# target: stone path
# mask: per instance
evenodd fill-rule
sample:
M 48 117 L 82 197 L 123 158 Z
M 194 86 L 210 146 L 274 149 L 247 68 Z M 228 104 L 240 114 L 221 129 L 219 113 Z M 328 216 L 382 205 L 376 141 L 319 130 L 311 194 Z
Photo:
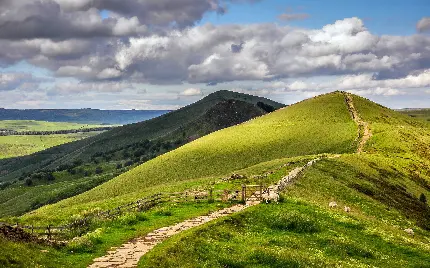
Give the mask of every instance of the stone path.
M 181 232 L 204 224 L 213 220 L 227 216 L 231 214 L 239 212 L 251 206 L 259 204 L 259 201 L 248 201 L 245 206 L 241 204 L 220 210 L 205 216 L 201 216 L 196 218 L 184 221 L 175 225 L 158 229 L 148 234 L 144 237 L 133 240 L 112 251 L 109 251 L 107 255 L 99 258 L 94 259 L 94 263 L 88 267 L 94 268 L 99 267 L 136 267 L 141 257 L 148 252 L 158 244 L 170 237 Z
M 349 93 L 345 93 L 345 99 L 347 103 L 348 107 L 353 119 L 359 127 L 359 139 L 361 135 L 361 137 L 357 151 L 357 153 L 361 153 L 364 151 L 364 147 L 366 143 L 371 137 L 372 136 L 370 128 L 368 123 L 362 120 L 359 114 L 354 105 L 353 100 L 350 94 Z M 360 132 L 361 128 L 363 131 L 362 135 Z
M 157 245 L 170 237 L 181 232 L 204 224 L 213 220 L 221 218 L 241 211 L 249 207 L 256 205 L 260 203 L 255 197 L 260 195 L 257 191 L 250 199 L 253 201 L 247 201 L 245 205 L 239 204 L 228 208 L 222 209 L 205 216 L 201 216 L 196 218 L 184 221 L 178 224 L 158 229 L 148 234 L 144 237 L 138 238 L 131 241 L 112 251 L 108 251 L 106 256 L 94 259 L 94 263 L 87 267 L 92 268 L 105 268 L 109 267 L 128 268 L 136 267 L 141 257 L 144 255 Z M 292 183 L 294 178 L 301 174 L 304 169 L 311 166 L 320 159 L 316 159 L 307 163 L 304 167 L 300 167 L 293 170 L 276 185 L 277 188 L 281 184 L 285 187 L 287 184 Z

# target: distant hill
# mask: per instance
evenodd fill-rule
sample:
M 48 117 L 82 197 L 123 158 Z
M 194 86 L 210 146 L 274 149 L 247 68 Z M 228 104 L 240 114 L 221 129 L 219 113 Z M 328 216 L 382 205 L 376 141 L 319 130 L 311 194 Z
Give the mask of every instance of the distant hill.
M 96 124 L 119 125 L 134 123 L 154 118 L 170 111 L 167 110 L 109 110 L 87 109 L 8 109 L 0 108 L 0 120 L 32 120 L 54 122 L 69 122 L 85 124 Z
M 28 178 L 32 179 L 33 185 L 37 185 L 37 194 L 33 195 L 29 192 L 34 190 L 36 194 L 36 188 L 26 187 L 27 191 L 19 190 L 19 194 L 25 194 L 26 198 L 17 202 L 5 198 L 0 205 L 0 214 L 15 215 L 47 203 L 51 203 L 87 190 L 133 167 L 181 146 L 191 141 L 215 131 L 244 122 L 285 106 L 284 105 L 264 98 L 227 91 L 220 91 L 209 95 L 201 100 L 183 108 L 150 120 L 115 128 L 111 130 L 90 138 L 58 146 L 29 156 L 0 160 L 0 182 L 14 182 L 9 188 L 0 193 L 0 202 L 3 196 L 16 195 L 16 186 L 22 185 Z M 53 194 L 53 181 L 42 178 L 52 178 L 51 174 L 62 183 L 62 190 Z M 63 183 L 70 183 L 70 187 Z

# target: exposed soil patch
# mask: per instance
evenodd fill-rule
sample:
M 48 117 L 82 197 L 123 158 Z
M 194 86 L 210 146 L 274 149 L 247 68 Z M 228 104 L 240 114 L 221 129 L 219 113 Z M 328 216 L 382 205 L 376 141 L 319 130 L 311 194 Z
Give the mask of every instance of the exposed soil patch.
M 360 153 L 364 151 L 364 147 L 367 141 L 371 138 L 372 134 L 368 123 L 362 120 L 359 114 L 354 105 L 353 100 L 350 94 L 348 93 L 343 93 L 345 94 L 345 98 L 348 108 L 353 120 L 354 120 L 359 127 L 358 139 L 359 143 L 358 146 L 357 153 Z

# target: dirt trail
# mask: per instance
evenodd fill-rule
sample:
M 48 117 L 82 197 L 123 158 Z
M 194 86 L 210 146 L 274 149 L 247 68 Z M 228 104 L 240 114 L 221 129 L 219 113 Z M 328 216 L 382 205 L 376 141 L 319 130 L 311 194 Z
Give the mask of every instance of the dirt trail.
M 201 216 L 196 218 L 184 221 L 178 224 L 158 229 L 150 233 L 143 237 L 135 239 L 111 251 L 108 251 L 106 256 L 96 258 L 89 268 L 126 267 L 131 268 L 136 267 L 141 257 L 144 255 L 157 245 L 170 237 L 181 232 L 204 224 L 213 220 L 221 218 L 242 211 L 247 208 L 261 203 L 254 197 L 259 195 L 258 191 L 249 199 L 253 201 L 247 201 L 245 205 L 239 204 L 228 208 L 222 209 L 205 216 Z M 292 183 L 294 178 L 300 175 L 302 171 L 314 164 L 319 158 L 309 162 L 303 167 L 297 168 L 293 170 L 285 177 L 280 180 L 277 185 L 283 184 L 284 188 L 288 184 Z
M 359 127 L 358 134 L 359 143 L 357 151 L 357 153 L 361 153 L 364 151 L 364 147 L 367 141 L 371 138 L 372 134 L 368 123 L 362 120 L 359 114 L 354 105 L 353 100 L 350 94 L 348 93 L 344 93 L 345 95 L 345 99 L 348 106 L 348 110 L 349 110 L 353 119 Z

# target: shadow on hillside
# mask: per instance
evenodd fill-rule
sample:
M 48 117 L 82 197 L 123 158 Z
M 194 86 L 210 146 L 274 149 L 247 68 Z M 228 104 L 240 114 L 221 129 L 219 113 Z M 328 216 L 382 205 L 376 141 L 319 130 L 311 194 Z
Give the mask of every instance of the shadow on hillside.
M 370 197 L 380 202 L 388 207 L 387 209 L 395 209 L 402 213 L 406 218 L 415 220 L 417 225 L 426 230 L 430 230 L 430 208 L 427 204 L 420 201 L 419 198 L 410 193 L 404 184 L 398 183 L 398 181 L 407 180 L 416 182 L 416 178 L 414 178 L 410 175 L 406 175 L 395 170 L 390 170 L 375 163 L 370 162 L 368 166 L 378 172 L 378 176 L 371 175 L 358 170 L 356 166 L 351 165 L 344 163 L 333 161 L 329 166 L 317 166 L 323 172 L 330 175 L 334 179 L 357 191 Z

